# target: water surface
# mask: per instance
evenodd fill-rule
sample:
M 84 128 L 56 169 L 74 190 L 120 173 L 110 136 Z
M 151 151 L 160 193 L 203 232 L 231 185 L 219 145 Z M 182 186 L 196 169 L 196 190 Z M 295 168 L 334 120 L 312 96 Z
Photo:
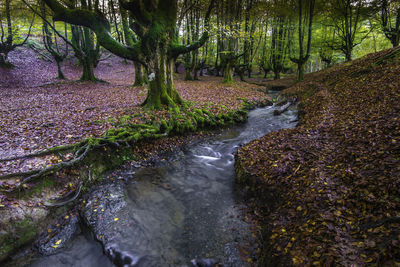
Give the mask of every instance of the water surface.
M 251 235 L 249 227 L 241 215 L 242 206 L 235 192 L 234 153 L 239 146 L 243 145 L 272 131 L 296 126 L 293 121 L 297 115 L 295 111 L 289 111 L 280 116 L 273 116 L 274 106 L 251 111 L 247 123 L 229 129 L 219 136 L 188 148 L 174 158 L 164 160 L 155 167 L 142 169 L 133 175 L 123 187 L 126 205 L 114 214 L 118 221 L 101 227 L 101 233 L 104 237 L 104 250 L 111 260 L 105 257 L 100 245 L 90 238 L 81 235 L 73 241 L 73 245 L 57 254 L 37 260 L 31 266 L 111 266 L 115 264 L 121 266 L 190 266 L 193 260 L 211 259 L 229 266 L 247 266 L 240 256 L 238 248 L 246 245 L 247 240 Z M 121 175 L 132 176 L 132 171 L 123 169 Z

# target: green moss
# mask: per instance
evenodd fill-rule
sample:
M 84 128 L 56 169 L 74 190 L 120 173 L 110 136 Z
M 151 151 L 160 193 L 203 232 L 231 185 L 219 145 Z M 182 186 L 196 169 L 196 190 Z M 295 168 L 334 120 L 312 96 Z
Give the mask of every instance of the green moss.
M 17 235 L 16 246 L 18 247 L 26 244 L 34 239 L 37 233 L 37 230 L 35 225 L 31 220 L 27 218 L 27 219 L 20 221 L 16 223 L 16 237 Z
M 9 233 L 5 234 L 2 234 L 0 237 L 0 262 L 6 259 L 7 256 L 15 249 L 15 245 L 14 240 L 11 234 Z
M 13 252 L 20 247 L 29 243 L 33 241 L 37 234 L 37 228 L 30 218 L 25 218 L 24 220 L 18 221 L 15 224 L 14 232 L 10 233 L 0 234 L 0 262 Z
M 160 43 L 165 43 L 166 41 L 166 34 L 165 36 L 166 28 L 163 22 L 155 21 L 152 26 L 148 33 L 145 37 L 146 39 L 146 43 L 152 45 L 152 48 L 155 49 L 157 44 Z
M 130 120 L 132 119 L 132 117 L 128 115 L 126 115 L 120 118 L 119 119 L 120 122 L 125 123 Z
M 51 177 L 46 177 L 42 179 L 41 178 L 40 182 L 35 185 L 35 187 L 28 191 L 27 192 L 27 196 L 32 197 L 30 196 L 36 195 L 40 195 L 45 188 L 49 188 L 54 186 L 56 185 L 56 181 L 55 180 L 50 178 Z

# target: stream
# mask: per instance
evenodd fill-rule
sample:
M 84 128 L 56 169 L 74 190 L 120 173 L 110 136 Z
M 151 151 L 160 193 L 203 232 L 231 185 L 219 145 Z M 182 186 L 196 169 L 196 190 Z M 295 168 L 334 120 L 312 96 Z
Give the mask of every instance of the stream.
M 94 192 L 82 212 L 85 223 L 94 231 L 83 230 L 66 247 L 56 254 L 35 259 L 29 266 L 135 266 L 212 266 L 220 262 L 225 266 L 248 266 L 241 258 L 238 247 L 246 246 L 251 238 L 250 226 L 243 218 L 244 205 L 235 190 L 234 152 L 241 146 L 272 131 L 294 127 L 297 114 L 295 110 L 289 110 L 280 116 L 273 116 L 274 106 L 251 110 L 247 123 L 225 130 L 222 134 L 203 142 L 189 146 L 180 153 L 159 163 L 154 167 L 145 168 L 135 171 L 124 169 L 119 172 L 124 181 L 103 186 Z M 103 244 L 94 240 L 93 235 L 99 238 Z M 104 212 L 99 216 L 100 209 Z

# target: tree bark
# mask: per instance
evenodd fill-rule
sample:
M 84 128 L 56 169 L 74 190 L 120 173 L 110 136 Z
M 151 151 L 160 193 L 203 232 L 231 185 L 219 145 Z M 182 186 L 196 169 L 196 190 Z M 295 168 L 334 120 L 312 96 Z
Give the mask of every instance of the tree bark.
M 62 71 L 61 65 L 61 61 L 56 59 L 57 69 L 58 73 L 58 77 L 56 78 L 61 79 L 65 79 L 65 76 Z
M 133 86 L 145 86 L 147 83 L 147 79 L 145 77 L 145 73 L 144 73 L 142 65 L 140 63 L 136 62 L 135 64 L 134 62 L 135 70 L 135 80 Z
M 143 64 L 149 77 L 149 89 L 147 97 L 143 104 L 150 108 L 176 107 L 184 102 L 174 87 L 173 80 L 171 62 L 181 54 L 188 53 L 201 47 L 208 39 L 208 33 L 206 30 L 199 40 L 189 45 L 179 45 L 176 34 L 177 8 L 178 4 L 178 0 L 160 0 L 148 1 L 132 0 L 128 2 L 121 0 L 122 7 L 130 12 L 130 15 L 134 18 L 136 27 L 135 33 L 139 35 L 140 40 L 129 46 L 123 45 L 113 38 L 110 32 L 110 25 L 103 14 L 98 10 L 95 12 L 89 10 L 65 8 L 58 0 L 43 0 L 55 12 L 54 19 L 90 28 L 96 33 L 97 41 L 105 48 L 111 52 L 123 58 L 132 60 Z M 212 0 L 205 16 L 205 24 L 207 27 L 210 14 L 215 0 Z
M 280 73 L 280 71 L 274 71 L 274 80 L 279 80 L 281 78 Z
M 300 62 L 296 65 L 298 65 L 298 80 L 300 81 L 304 80 L 305 68 L 305 63 L 307 62 Z
M 229 83 L 234 82 L 233 75 L 233 67 L 229 59 L 228 62 L 227 61 L 224 67 L 224 78 L 223 82 L 225 83 Z

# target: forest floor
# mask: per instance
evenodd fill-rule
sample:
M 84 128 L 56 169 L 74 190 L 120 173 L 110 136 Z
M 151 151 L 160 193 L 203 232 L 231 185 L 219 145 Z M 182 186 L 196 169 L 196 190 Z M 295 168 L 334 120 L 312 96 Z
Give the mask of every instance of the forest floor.
M 305 266 L 400 266 L 400 83 L 400 61 L 399 57 L 376 64 L 392 50 L 386 50 L 354 61 L 336 66 L 323 71 L 307 75 L 305 80 L 288 89 L 284 93 L 288 95 L 296 95 L 299 99 L 300 125 L 295 128 L 272 133 L 252 142 L 239 150 L 236 165 L 240 180 L 255 185 L 255 193 L 262 202 L 272 198 L 273 202 L 265 203 L 259 202 L 255 207 L 260 215 L 259 220 L 264 231 L 264 263 L 273 266 L 286 266 L 290 265 Z
M 77 82 L 80 76 L 81 70 L 72 60 L 67 61 L 62 68 L 68 80 L 56 80 L 57 72 L 55 63 L 47 62 L 39 58 L 35 52 L 23 48 L 10 53 L 10 61 L 15 65 L 15 69 L 0 69 L 0 175 L 21 171 L 28 171 L 51 163 L 51 158 L 46 158 L 48 162 L 23 160 L 7 161 L 1 162 L 2 159 L 17 157 L 45 150 L 56 146 L 73 144 L 90 137 L 100 137 L 109 129 L 113 127 L 115 120 L 126 115 L 139 114 L 145 114 L 144 109 L 140 105 L 145 99 L 146 91 L 144 87 L 132 87 L 134 76 L 134 69 L 132 64 L 125 64 L 121 58 L 111 57 L 101 62 L 95 70 L 96 77 L 108 83 Z M 244 98 L 251 102 L 259 102 L 265 100 L 265 87 L 240 82 L 230 85 L 222 85 L 222 78 L 209 76 L 205 77 L 200 77 L 200 81 L 187 82 L 183 81 L 183 75 L 177 74 L 176 79 L 176 87 L 183 98 L 191 102 L 198 108 L 207 108 L 216 114 L 241 108 Z M 135 123 L 143 123 L 143 119 L 137 115 Z M 158 116 L 163 116 L 163 111 L 153 111 Z
M 100 62 L 95 71 L 96 77 L 106 82 L 97 83 L 77 81 L 82 71 L 71 58 L 63 64 L 63 70 L 67 80 L 56 80 L 57 70 L 55 63 L 44 61 L 34 52 L 25 48 L 21 48 L 9 54 L 9 59 L 16 66 L 12 69 L 0 69 L 0 173 L 3 177 L 0 181 L 0 263 L 25 244 L 29 245 L 46 226 L 63 209 L 48 208 L 47 201 L 67 195 L 71 197 L 70 192 L 80 192 L 81 184 L 91 183 L 100 177 L 92 177 L 90 170 L 97 168 L 104 170 L 103 166 L 108 162 L 102 162 L 94 168 L 95 163 L 69 171 L 58 171 L 52 176 L 44 176 L 43 180 L 24 183 L 23 177 L 32 177 L 44 170 L 62 164 L 72 162 L 84 150 L 79 149 L 70 153 L 62 152 L 30 157 L 30 155 L 56 147 L 75 144 L 92 137 L 99 138 L 122 125 L 157 124 L 172 118 L 167 110 L 149 110 L 140 106 L 147 93 L 145 87 L 131 87 L 134 80 L 134 66 L 116 57 L 110 57 Z M 183 115 L 198 110 L 213 123 L 228 124 L 227 116 L 241 110 L 249 104 L 265 104 L 272 101 L 265 93 L 267 87 L 238 81 L 232 84 L 222 84 L 222 78 L 209 76 L 200 77 L 200 81 L 183 82 L 183 74 L 177 74 L 175 82 L 178 91 L 188 104 L 179 116 L 176 122 L 178 126 Z M 197 131 L 189 133 L 149 140 L 145 138 L 133 145 L 125 142 L 122 149 L 119 143 L 113 142 L 117 154 L 112 155 L 106 146 L 97 147 L 103 152 L 93 151 L 94 161 L 102 156 L 107 157 L 110 162 L 124 158 L 120 151 L 124 149 L 134 156 L 133 166 L 146 166 L 153 161 L 161 160 L 161 156 L 194 141 L 202 139 L 208 132 Z M 67 213 L 62 216 L 66 224 L 73 217 Z M 252 79 L 258 83 L 265 83 L 266 79 Z M 112 181 L 113 177 L 107 176 L 105 180 Z M 86 144 L 86 150 L 91 146 Z

